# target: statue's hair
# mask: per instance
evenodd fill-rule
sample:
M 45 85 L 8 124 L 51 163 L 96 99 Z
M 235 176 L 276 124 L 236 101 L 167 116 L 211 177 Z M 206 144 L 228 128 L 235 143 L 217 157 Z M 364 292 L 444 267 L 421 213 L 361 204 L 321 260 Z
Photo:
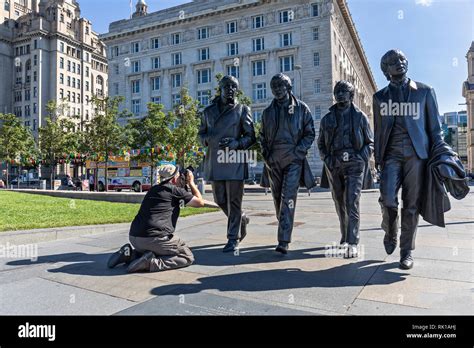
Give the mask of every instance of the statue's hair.
M 240 87 L 239 81 L 235 77 L 230 75 L 225 75 L 219 82 L 219 89 L 221 89 L 224 85 L 226 82 L 230 81 L 236 84 L 237 85 L 237 89 L 241 88 Z
M 277 73 L 279 74 L 274 75 L 271 80 L 270 86 L 277 82 L 282 81 L 286 84 L 288 91 L 291 91 L 292 89 L 293 88 L 291 79 L 286 75 L 282 73 Z
M 402 57 L 406 60 L 407 60 L 406 56 L 401 50 L 397 49 L 392 49 L 385 53 L 381 59 L 381 64 L 380 62 L 381 69 L 387 80 L 390 80 L 390 76 L 388 73 L 388 67 L 390 59 L 394 56 L 401 57 Z
M 341 89 L 346 89 L 350 94 L 350 98 L 352 101 L 355 95 L 355 89 L 353 85 L 349 82 L 345 80 L 341 80 L 337 82 L 334 88 L 334 94 L 335 94 Z

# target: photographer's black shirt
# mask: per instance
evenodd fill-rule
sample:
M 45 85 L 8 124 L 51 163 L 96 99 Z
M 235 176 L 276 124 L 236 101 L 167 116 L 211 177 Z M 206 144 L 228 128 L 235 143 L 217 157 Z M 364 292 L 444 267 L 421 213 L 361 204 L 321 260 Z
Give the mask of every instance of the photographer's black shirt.
M 168 183 L 153 186 L 146 195 L 141 205 L 140 209 L 131 226 L 129 234 L 136 237 L 161 237 L 174 234 L 174 232 L 181 208 L 192 200 L 193 195 L 184 189 Z

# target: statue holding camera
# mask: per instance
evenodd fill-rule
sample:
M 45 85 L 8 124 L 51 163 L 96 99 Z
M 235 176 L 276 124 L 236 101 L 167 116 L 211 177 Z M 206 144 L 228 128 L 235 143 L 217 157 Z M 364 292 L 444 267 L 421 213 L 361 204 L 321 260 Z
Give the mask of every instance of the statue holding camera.
M 211 105 L 204 109 L 202 116 L 199 134 L 202 144 L 207 147 L 204 163 L 204 179 L 212 182 L 212 188 L 215 201 L 228 218 L 227 229 L 227 237 L 228 241 L 222 252 L 231 252 L 236 250 L 239 244 L 246 236 L 249 219 L 242 211 L 242 206 L 244 182 L 248 177 L 248 158 L 241 155 L 256 142 L 254 126 L 250 108 L 237 102 L 236 98 L 239 90 L 239 82 L 234 76 L 224 76 L 219 83 L 219 94 L 213 101 Z
M 324 163 L 321 184 L 322 188 L 331 188 L 332 195 L 340 223 L 341 238 L 340 243 L 345 258 L 353 258 L 358 256 L 359 231 L 360 219 L 359 206 L 361 190 L 373 188 L 373 182 L 369 161 L 373 147 L 373 134 L 367 116 L 353 104 L 355 90 L 353 85 L 346 81 L 339 81 L 334 87 L 334 95 L 337 103 L 330 108 L 330 112 L 321 119 L 318 143 L 321 158 Z

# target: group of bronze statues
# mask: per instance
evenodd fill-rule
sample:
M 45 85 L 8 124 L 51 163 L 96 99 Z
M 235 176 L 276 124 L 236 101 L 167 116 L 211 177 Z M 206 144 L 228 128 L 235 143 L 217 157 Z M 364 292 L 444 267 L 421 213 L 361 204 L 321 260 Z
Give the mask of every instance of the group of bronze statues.
M 375 169 L 380 172 L 380 202 L 383 218 L 382 227 L 385 232 L 384 246 L 387 253 L 392 254 L 397 246 L 398 234 L 398 192 L 402 189 L 400 252 L 400 267 L 407 270 L 413 267 L 412 252 L 415 248 L 415 239 L 420 213 L 427 222 L 444 227 L 444 214 L 450 207 L 445 188 L 457 199 L 463 198 L 469 190 L 464 169 L 458 157 L 443 140 L 436 98 L 433 88 L 407 78 L 408 61 L 400 50 L 390 50 L 381 59 L 381 69 L 391 83 L 373 95 L 374 133 L 366 115 L 353 104 L 355 89 L 349 81 L 339 81 L 333 90 L 336 103 L 322 119 L 317 143 L 324 166 L 320 186 L 330 188 L 340 222 L 340 245 L 346 258 L 358 257 L 360 214 L 359 203 L 362 189 L 374 188 L 370 160 L 373 152 L 375 156 Z M 313 118 L 307 105 L 293 96 L 291 78 L 281 73 L 272 78 L 271 85 L 274 101 L 263 111 L 261 129 L 258 137 L 264 161 L 262 186 L 270 187 L 279 224 L 277 253 L 287 254 L 291 240 L 298 190 L 301 185 L 311 190 L 316 184 L 306 156 L 316 137 Z M 238 103 L 236 97 L 239 90 L 239 82 L 234 76 L 225 76 L 219 83 L 219 94 L 210 106 L 204 110 L 199 135 L 204 146 L 208 148 L 204 165 L 205 179 L 211 181 L 215 201 L 228 217 L 227 240 L 223 252 L 235 251 L 247 232 L 248 217 L 242 211 L 244 180 L 248 179 L 248 164 L 244 161 L 230 163 L 221 161 L 220 151 L 247 151 L 257 140 L 250 109 Z

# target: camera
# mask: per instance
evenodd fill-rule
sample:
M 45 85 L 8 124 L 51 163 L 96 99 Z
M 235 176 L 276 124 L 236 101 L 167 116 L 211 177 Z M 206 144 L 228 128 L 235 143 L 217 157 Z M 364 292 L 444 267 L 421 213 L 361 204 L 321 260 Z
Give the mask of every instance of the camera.
M 189 191 L 189 187 L 188 186 L 186 183 L 187 177 L 188 179 L 189 172 L 193 172 L 194 174 L 195 169 L 191 166 L 186 167 L 188 168 L 180 168 L 179 171 L 179 186 Z

